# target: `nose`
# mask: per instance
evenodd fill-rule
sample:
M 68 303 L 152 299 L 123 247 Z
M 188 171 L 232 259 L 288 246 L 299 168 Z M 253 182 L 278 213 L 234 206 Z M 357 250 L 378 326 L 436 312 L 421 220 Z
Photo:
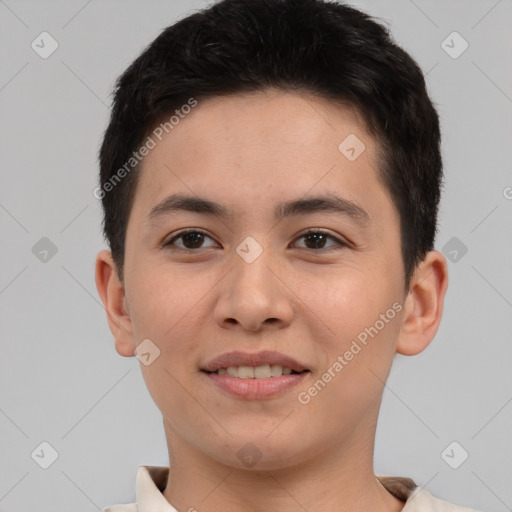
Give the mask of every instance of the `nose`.
M 220 283 L 220 293 L 214 308 L 214 315 L 217 322 L 223 329 L 230 329 L 237 328 L 253 332 L 268 329 L 281 329 L 291 324 L 294 311 L 292 302 L 293 292 L 284 284 L 285 282 L 270 254 L 270 250 L 266 250 L 254 261 L 249 263 L 235 253 L 233 260 L 234 267 Z

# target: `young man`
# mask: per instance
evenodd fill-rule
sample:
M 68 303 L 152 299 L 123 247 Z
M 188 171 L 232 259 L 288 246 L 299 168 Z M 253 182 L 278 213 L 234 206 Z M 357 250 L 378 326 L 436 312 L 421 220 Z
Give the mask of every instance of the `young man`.
M 392 42 L 386 30 L 362 12 L 338 3 L 309 0 L 224 0 L 167 28 L 125 71 L 117 83 L 112 116 L 100 151 L 101 179 L 96 195 L 103 200 L 105 234 L 111 250 L 98 253 L 95 279 L 120 356 L 138 356 L 145 381 L 162 414 L 171 467 L 141 466 L 137 472 L 136 503 L 109 507 L 109 511 L 339 511 L 363 512 L 469 511 L 435 498 L 407 478 L 376 478 L 373 468 L 374 439 L 381 398 L 395 354 L 415 355 L 429 346 L 439 326 L 447 284 L 447 265 L 444 256 L 433 249 L 442 175 L 438 116 L 427 94 L 422 73 L 410 56 Z

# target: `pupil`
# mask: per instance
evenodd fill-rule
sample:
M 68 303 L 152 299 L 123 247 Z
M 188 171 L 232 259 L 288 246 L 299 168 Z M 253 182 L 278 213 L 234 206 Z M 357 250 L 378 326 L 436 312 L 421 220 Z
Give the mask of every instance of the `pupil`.
M 306 237 L 309 239 L 313 239 L 315 240 L 313 245 L 316 248 L 324 246 L 321 243 L 322 241 L 325 242 L 325 235 L 320 233 L 315 233 L 317 234 L 311 234 Z M 320 241 L 320 245 L 319 244 Z
M 200 233 L 197 232 L 193 233 L 186 233 L 183 237 L 184 242 L 187 247 L 190 245 L 186 241 L 191 241 L 193 248 L 200 247 L 202 241 L 203 235 Z

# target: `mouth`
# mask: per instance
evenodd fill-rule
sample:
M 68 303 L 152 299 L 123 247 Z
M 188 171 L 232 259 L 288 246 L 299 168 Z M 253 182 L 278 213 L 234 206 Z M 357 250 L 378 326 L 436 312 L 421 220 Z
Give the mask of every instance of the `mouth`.
M 295 386 L 310 374 L 311 370 L 291 357 L 276 352 L 264 351 L 257 353 L 233 352 L 224 354 L 214 359 L 201 368 L 201 372 L 208 378 L 208 382 L 213 383 L 217 389 L 233 397 L 245 399 L 267 399 L 280 395 Z
M 277 378 L 286 375 L 291 375 L 300 374 L 305 372 L 309 372 L 309 370 L 296 371 L 290 368 L 279 365 L 267 365 L 269 364 L 255 367 L 251 366 L 236 366 L 222 367 L 215 371 L 208 372 L 210 371 L 203 370 L 208 374 L 227 375 L 231 377 L 242 379 L 260 379 Z
M 281 353 L 269 350 L 252 353 L 237 351 L 225 353 L 211 360 L 200 369 L 210 373 L 226 370 L 230 376 L 242 378 L 268 378 L 273 376 L 272 373 L 279 377 L 279 370 L 283 374 L 299 373 L 309 369 L 305 365 L 291 357 Z M 265 377 L 259 377 L 259 375 L 265 375 Z

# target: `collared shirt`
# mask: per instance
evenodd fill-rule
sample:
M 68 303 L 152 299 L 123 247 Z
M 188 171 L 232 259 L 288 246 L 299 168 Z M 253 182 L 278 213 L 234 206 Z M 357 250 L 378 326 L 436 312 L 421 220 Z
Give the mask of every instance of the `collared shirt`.
M 166 499 L 162 494 L 167 483 L 169 467 L 159 466 L 140 466 L 137 471 L 136 480 L 136 503 L 120 504 L 104 508 L 102 512 L 178 512 Z M 473 509 L 457 506 L 435 498 L 431 494 L 417 486 L 412 479 L 400 477 L 376 477 L 379 481 L 391 494 L 405 503 L 402 512 L 478 512 Z

